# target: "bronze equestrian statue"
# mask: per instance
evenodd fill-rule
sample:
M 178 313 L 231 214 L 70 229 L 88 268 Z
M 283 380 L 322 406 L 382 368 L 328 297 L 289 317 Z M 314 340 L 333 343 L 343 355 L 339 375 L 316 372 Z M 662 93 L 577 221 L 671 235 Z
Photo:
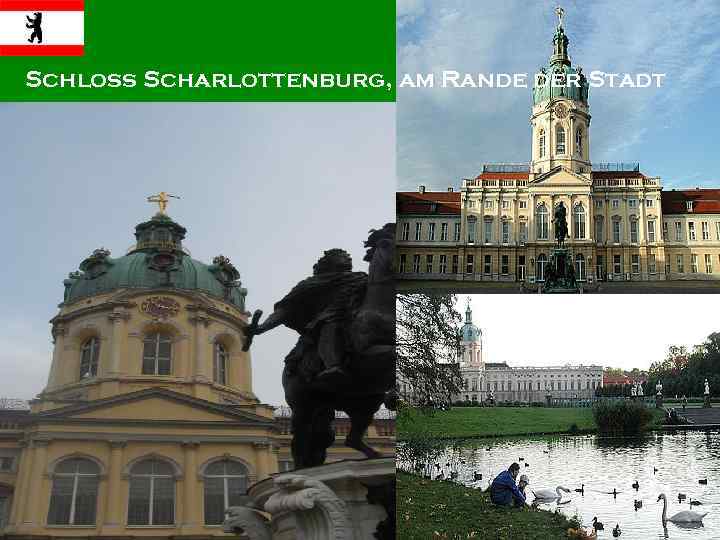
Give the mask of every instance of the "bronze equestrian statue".
M 557 206 L 554 212 L 554 217 L 553 221 L 556 239 L 558 248 L 562 248 L 565 240 L 568 236 L 567 211 L 562 200 Z
M 351 420 L 351 429 L 345 440 L 346 445 L 359 451 L 369 458 L 380 457 L 378 452 L 365 444 L 363 438 L 376 412 L 382 404 L 394 409 L 395 397 L 395 294 L 393 274 L 395 224 L 391 223 L 378 230 L 371 230 L 365 245 L 367 251 L 364 260 L 369 262 L 369 273 L 353 272 L 350 254 L 340 249 L 327 250 L 314 266 L 312 276 L 302 281 L 274 306 L 274 312 L 260 324 L 261 311 L 254 312 L 251 324 L 247 326 L 244 350 L 248 350 L 254 337 L 282 324 L 298 332 L 299 338 L 295 346 L 286 357 L 283 378 L 286 400 L 292 411 L 292 454 L 296 469 L 321 465 L 326 459 L 327 449 L 334 442 L 335 434 L 332 425 L 336 411 L 345 411 Z

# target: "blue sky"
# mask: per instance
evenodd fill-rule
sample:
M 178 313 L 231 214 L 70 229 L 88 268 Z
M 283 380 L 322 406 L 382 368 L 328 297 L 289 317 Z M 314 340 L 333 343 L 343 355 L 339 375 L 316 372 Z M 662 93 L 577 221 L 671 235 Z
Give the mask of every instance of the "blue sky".
M 665 188 L 720 187 L 720 169 L 716 157 L 720 150 L 716 127 L 720 121 L 720 105 L 717 97 L 720 79 L 720 2 L 709 0 L 688 0 L 562 1 L 565 12 L 564 26 L 570 41 L 569 50 L 573 64 L 582 66 L 586 74 L 594 70 L 623 73 L 651 72 L 668 74 L 661 88 L 590 88 L 590 147 L 592 161 L 640 161 L 642 172 L 661 177 Z M 398 90 L 398 179 L 400 189 L 415 189 L 420 183 L 442 190 L 449 186 L 459 187 L 461 178 L 476 175 L 484 162 L 528 162 L 530 150 L 531 89 L 419 89 L 403 88 Z M 437 72 L 447 69 L 475 73 L 534 73 L 549 60 L 557 18 L 554 12 L 557 1 L 506 0 L 502 2 L 398 0 L 398 73 Z
M 247 308 L 272 313 L 272 305 L 312 271 L 312 266 L 324 250 L 338 246 L 351 252 L 356 268 L 365 269 L 363 243 L 369 229 L 394 220 L 395 162 L 395 106 L 391 104 L 326 104 L 5 104 L 0 107 L 0 185 L 1 189 L 0 236 L 4 259 L 0 274 L 0 396 L 29 399 L 41 391 L 46 382 L 51 352 L 49 319 L 56 314 L 63 295 L 62 281 L 93 249 L 103 246 L 119 257 L 133 244 L 134 225 L 149 218 L 157 209 L 145 201 L 147 196 L 163 190 L 183 197 L 170 205 L 168 213 L 188 230 L 185 244 L 196 259 L 207 263 L 217 254 L 227 255 L 238 269 L 248 293 Z M 276 404 L 284 401 L 280 379 L 284 356 L 294 344 L 297 334 L 281 327 L 256 339 L 252 349 L 254 388 L 262 401 Z

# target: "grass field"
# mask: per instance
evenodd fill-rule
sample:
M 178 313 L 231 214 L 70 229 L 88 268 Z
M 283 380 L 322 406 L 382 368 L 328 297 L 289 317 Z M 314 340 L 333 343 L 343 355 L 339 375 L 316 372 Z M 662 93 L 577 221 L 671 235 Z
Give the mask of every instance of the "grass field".
M 421 434 L 426 437 L 437 438 L 461 438 L 556 433 L 594 432 L 596 428 L 591 408 L 504 407 L 459 407 L 444 411 L 436 411 L 429 415 L 410 408 L 398 416 L 398 438 L 402 440 Z M 660 422 L 664 416 L 662 412 L 654 410 L 656 424 Z
M 501 540 L 519 539 L 528 540 L 547 540 L 567 538 L 567 529 L 575 526 L 562 515 L 540 510 L 504 508 L 493 505 L 485 493 L 450 482 L 425 480 L 413 475 L 397 472 L 397 538 L 402 540 L 419 539 L 463 539 L 467 538 Z

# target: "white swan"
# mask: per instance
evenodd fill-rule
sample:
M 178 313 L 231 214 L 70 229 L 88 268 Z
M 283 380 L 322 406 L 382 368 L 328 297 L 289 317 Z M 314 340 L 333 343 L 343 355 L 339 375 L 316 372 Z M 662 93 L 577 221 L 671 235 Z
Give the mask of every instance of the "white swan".
M 541 499 L 557 499 L 562 497 L 561 490 L 569 493 L 572 491 L 567 488 L 561 486 L 557 486 L 556 490 L 548 489 L 541 489 L 532 492 L 536 498 Z
M 661 493 L 658 498 L 657 501 L 663 500 L 663 504 L 662 521 L 664 522 L 669 521 L 675 523 L 694 523 L 701 522 L 704 517 L 709 512 L 701 513 L 703 514 L 688 510 L 679 512 L 668 518 L 666 517 L 667 511 L 667 502 L 665 494 Z

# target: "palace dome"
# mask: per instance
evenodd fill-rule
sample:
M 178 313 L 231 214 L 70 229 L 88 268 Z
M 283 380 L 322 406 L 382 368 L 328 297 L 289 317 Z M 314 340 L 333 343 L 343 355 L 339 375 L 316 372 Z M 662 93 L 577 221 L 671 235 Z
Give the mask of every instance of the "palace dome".
M 80 299 L 121 289 L 147 289 L 160 288 L 202 292 L 243 309 L 246 292 L 241 286 L 239 273 L 226 257 L 216 256 L 211 264 L 206 264 L 192 258 L 189 253 L 181 244 L 187 230 L 163 213 L 158 213 L 148 221 L 136 226 L 135 235 L 137 242 L 126 255 L 116 258 L 110 257 L 110 251 L 103 248 L 97 249 L 79 265 L 79 271 L 72 272 L 64 282 L 65 290 L 63 304 L 70 304 Z
M 569 99 L 587 104 L 589 89 L 589 84 L 580 67 L 573 67 L 569 58 L 567 49 L 569 41 L 561 25 L 557 27 L 553 40 L 554 49 L 547 66 L 543 67 L 533 81 L 533 106 L 546 101 L 561 98 Z M 573 75 L 578 84 L 565 85 L 569 75 Z M 559 81 L 556 85 L 552 84 L 553 76 L 558 77 Z
M 480 341 L 482 336 L 482 332 L 477 326 L 473 324 L 472 319 L 472 312 L 469 301 L 468 302 L 465 312 L 466 316 L 464 324 L 461 331 L 462 337 L 462 341 L 467 342 L 475 342 Z

